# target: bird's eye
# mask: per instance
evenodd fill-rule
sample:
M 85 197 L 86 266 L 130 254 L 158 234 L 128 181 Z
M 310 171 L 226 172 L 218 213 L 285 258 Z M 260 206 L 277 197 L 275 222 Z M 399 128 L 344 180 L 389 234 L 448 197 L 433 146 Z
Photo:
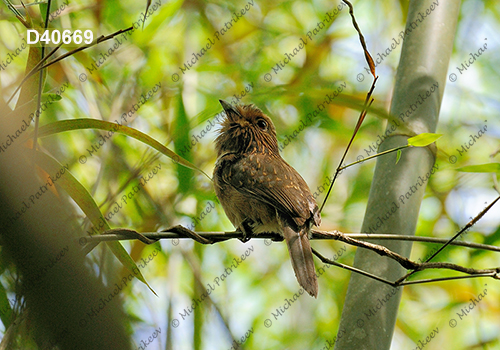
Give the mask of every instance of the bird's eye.
M 265 131 L 267 128 L 267 122 L 265 120 L 261 119 L 260 119 L 257 121 L 257 125 L 260 129 Z

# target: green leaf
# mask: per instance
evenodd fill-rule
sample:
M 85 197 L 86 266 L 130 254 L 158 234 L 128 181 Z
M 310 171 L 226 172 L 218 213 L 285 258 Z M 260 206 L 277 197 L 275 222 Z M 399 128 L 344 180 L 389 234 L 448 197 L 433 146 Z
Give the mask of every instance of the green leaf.
M 485 164 L 473 165 L 461 167 L 456 169 L 458 171 L 464 172 L 483 173 L 500 173 L 500 163 L 487 163 Z
M 397 152 L 396 164 L 398 164 L 399 160 L 400 160 L 402 153 L 401 149 L 400 151 L 399 149 Z
M 44 102 L 48 101 L 53 102 L 62 100 L 62 96 L 54 93 L 43 93 L 42 96 L 42 102 Z
M 57 183 L 66 191 L 88 217 L 94 227 L 100 227 L 102 232 L 110 230 L 109 225 L 99 209 L 93 198 L 84 186 L 66 169 L 64 176 L 59 178 Z M 106 243 L 116 257 L 131 274 L 135 276 L 141 281 L 148 286 L 153 293 L 156 294 L 146 281 L 134 261 L 125 249 L 120 242 L 115 241 Z M 60 171 L 63 166 L 55 159 L 42 152 L 37 152 L 37 164 L 46 172 L 50 174 L 54 174 Z
M 8 329 L 10 325 L 13 320 L 12 316 L 13 312 L 11 305 L 8 298 L 7 293 L 3 285 L 1 283 L 0 285 L 0 318 L 6 330 L 7 329 Z
M 175 162 L 180 164 L 188 168 L 199 171 L 209 179 L 211 179 L 208 175 L 199 168 L 190 162 L 179 156 L 156 140 L 149 136 L 133 128 L 116 123 L 88 118 L 81 118 L 83 119 L 63 120 L 47 124 L 39 128 L 38 138 L 44 137 L 62 132 L 83 129 L 96 129 L 112 131 L 126 135 L 144 143 L 170 158 Z
M 192 153 L 192 148 L 190 134 L 191 127 L 187 115 L 182 97 L 180 93 L 176 99 L 177 103 L 176 118 L 173 131 L 175 136 L 173 139 L 175 148 L 181 150 L 189 150 L 183 153 L 187 160 L 192 160 L 193 156 Z M 177 166 L 177 176 L 179 183 L 178 192 L 184 194 L 194 187 L 192 184 L 194 175 L 193 171 L 184 167 Z
M 416 147 L 424 147 L 434 142 L 439 139 L 442 135 L 443 134 L 427 133 L 423 133 L 418 135 L 417 135 L 408 139 L 408 145 Z
M 41 15 L 44 23 L 46 22 L 46 19 L 47 11 L 49 4 L 45 2 L 41 2 L 39 3 Z

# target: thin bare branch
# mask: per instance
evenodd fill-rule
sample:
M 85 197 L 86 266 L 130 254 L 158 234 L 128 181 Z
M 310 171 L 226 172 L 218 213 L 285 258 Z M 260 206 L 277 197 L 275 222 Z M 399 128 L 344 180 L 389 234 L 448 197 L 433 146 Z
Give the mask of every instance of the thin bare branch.
M 425 261 L 427 262 L 431 260 L 436 256 L 452 242 L 457 238 L 464 232 L 468 230 L 470 228 L 488 212 L 495 203 L 499 200 L 500 200 L 500 196 L 499 195 L 496 199 L 485 208 L 475 217 L 470 221 L 456 234 L 437 251 L 432 255 Z
M 498 280 L 498 277 L 494 277 L 495 273 L 488 273 L 486 274 L 479 274 L 471 275 L 457 276 L 447 277 L 428 279 L 409 281 L 398 283 L 397 285 L 401 286 L 417 284 L 430 283 L 435 282 L 446 281 L 464 279 L 476 278 L 487 277 L 493 277 Z
M 462 234 L 470 228 L 488 212 L 491 208 L 500 198 L 500 195 L 491 203 L 485 208 L 475 217 L 471 220 L 458 232 L 433 254 L 425 261 L 428 262 L 436 256 L 459 237 Z M 400 282 L 406 279 L 419 270 L 414 270 L 399 279 L 397 282 Z
M 434 237 L 414 236 L 391 234 L 343 234 L 352 238 L 364 240 L 395 240 L 408 241 L 430 243 L 445 243 L 449 241 L 449 239 L 440 238 Z M 455 241 L 450 242 L 450 245 L 491 251 L 500 252 L 500 247 L 484 244 L 465 241 Z
M 390 153 L 404 149 L 410 147 L 409 145 L 404 145 L 406 146 L 401 146 L 396 148 L 381 152 L 373 155 L 366 158 L 361 159 L 354 162 L 341 167 L 338 169 L 341 171 L 356 164 L 361 163 L 374 158 Z
M 343 264 L 337 262 L 329 259 L 325 257 L 318 252 L 313 248 L 312 249 L 313 252 L 323 263 L 333 265 L 365 276 L 376 280 L 394 287 L 398 286 L 395 283 L 384 279 L 365 271 Z
M 378 77 L 375 72 L 375 65 L 373 60 L 368 50 L 363 36 L 354 16 L 354 12 L 352 4 L 349 1 L 343 0 L 344 3 L 348 5 L 350 15 L 352 19 L 353 24 L 355 28 L 358 33 L 361 44 L 364 52 L 365 58 L 370 68 L 370 70 L 374 78 L 374 80 L 368 93 L 366 97 L 364 106 L 361 112 L 352 136 L 348 144 L 335 173 L 332 183 L 331 183 L 324 200 L 319 210 L 320 214 L 321 213 L 327 201 L 332 189 L 336 179 L 340 173 L 342 165 L 354 139 L 366 116 L 368 108 L 370 107 L 374 100 L 371 97 L 375 87 Z
M 413 284 L 419 284 L 442 281 L 480 277 L 491 277 L 495 279 L 500 279 L 500 268 L 476 270 L 476 269 L 462 267 L 451 263 L 424 263 L 420 264 L 411 262 L 416 265 L 416 271 L 420 271 L 426 269 L 449 269 L 469 274 L 466 276 L 457 276 L 409 281 L 404 282 L 403 279 L 399 279 L 395 282 L 389 281 L 365 271 L 328 259 L 315 250 L 313 248 L 313 253 L 323 262 L 327 264 L 333 265 L 370 278 L 389 285 L 393 287 L 396 287 Z
M 36 154 L 38 146 L 38 134 L 40 114 L 36 112 L 33 141 L 33 165 L 35 165 Z M 38 85 L 37 108 L 36 110 L 39 111 L 41 110 L 41 100 L 43 85 L 43 69 L 40 69 Z M 45 19 L 44 28 L 46 31 L 48 27 L 50 11 L 52 0 L 48 0 Z M 41 53 L 41 60 L 45 59 L 44 58 L 45 52 L 45 44 L 42 40 Z
M 42 64 L 50 57 L 64 44 L 62 43 L 56 47 L 44 58 L 24 77 L 20 84 L 13 93 L 7 102 L 7 105 L 16 94 L 25 82 L 27 80 L 33 75 L 39 71 L 52 65 L 67 57 L 103 42 L 113 38 L 119 34 L 124 33 L 133 29 L 133 26 L 128 28 L 119 30 L 111 34 L 104 36 L 103 35 L 96 39 L 96 41 L 92 43 L 78 48 L 68 52 L 64 54 L 45 64 Z

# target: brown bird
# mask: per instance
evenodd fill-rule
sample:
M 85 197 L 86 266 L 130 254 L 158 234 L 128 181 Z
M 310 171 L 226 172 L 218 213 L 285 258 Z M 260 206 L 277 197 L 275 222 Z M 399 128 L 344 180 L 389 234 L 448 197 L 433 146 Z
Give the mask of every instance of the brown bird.
M 245 236 L 266 232 L 277 232 L 285 238 L 296 277 L 300 285 L 312 296 L 317 297 L 318 285 L 309 237 L 312 224 L 318 226 L 321 221 L 318 207 L 306 183 L 296 170 L 283 160 L 279 153 L 275 128 L 270 118 L 254 105 L 233 106 L 220 99 L 226 114 L 220 133 L 216 140 L 217 159 L 213 178 L 215 191 L 230 221 Z

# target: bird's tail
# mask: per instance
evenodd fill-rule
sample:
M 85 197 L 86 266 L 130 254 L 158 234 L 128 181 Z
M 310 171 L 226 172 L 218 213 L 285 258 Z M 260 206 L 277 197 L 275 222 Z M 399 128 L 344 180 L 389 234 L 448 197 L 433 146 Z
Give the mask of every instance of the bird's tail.
M 288 226 L 286 224 L 283 229 L 283 234 L 287 244 L 293 268 L 297 279 L 300 285 L 312 296 L 317 297 L 318 291 L 318 284 L 315 269 L 312 251 L 308 237 L 308 232 L 307 228 L 303 228 L 301 231 L 297 232 Z

